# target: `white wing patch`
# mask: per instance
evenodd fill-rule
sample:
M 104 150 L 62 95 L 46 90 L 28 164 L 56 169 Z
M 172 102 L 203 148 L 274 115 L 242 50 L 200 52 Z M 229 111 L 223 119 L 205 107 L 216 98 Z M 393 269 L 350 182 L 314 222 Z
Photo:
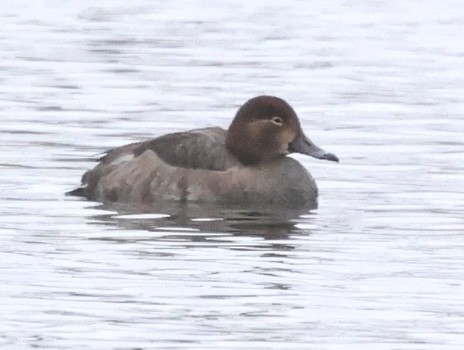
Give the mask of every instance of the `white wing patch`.
M 119 157 L 115 158 L 110 164 L 111 165 L 118 165 L 129 161 L 135 158 L 133 154 L 124 154 Z

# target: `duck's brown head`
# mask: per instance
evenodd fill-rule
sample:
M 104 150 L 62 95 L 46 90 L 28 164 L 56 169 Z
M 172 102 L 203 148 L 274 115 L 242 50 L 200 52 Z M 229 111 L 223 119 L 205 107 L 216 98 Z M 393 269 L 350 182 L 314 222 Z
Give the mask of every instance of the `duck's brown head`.
M 286 155 L 295 152 L 309 155 L 319 159 L 324 159 L 338 162 L 338 158 L 334 155 L 326 152 L 318 147 L 305 136 L 301 128 L 297 115 L 291 106 L 284 100 L 274 96 L 258 96 L 247 101 L 238 111 L 227 132 L 226 145 L 227 149 L 245 165 L 255 165 L 273 161 Z

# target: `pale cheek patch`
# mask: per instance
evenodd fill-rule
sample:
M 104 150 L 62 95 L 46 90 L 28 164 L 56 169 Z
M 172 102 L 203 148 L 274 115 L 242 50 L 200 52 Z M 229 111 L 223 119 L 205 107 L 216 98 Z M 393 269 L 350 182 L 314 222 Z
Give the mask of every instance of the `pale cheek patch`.
M 289 143 L 290 143 L 294 140 L 297 135 L 296 134 L 293 130 L 287 129 L 282 132 L 280 137 L 282 145 L 282 151 L 281 149 L 282 154 L 287 154 L 289 153 L 288 148 Z

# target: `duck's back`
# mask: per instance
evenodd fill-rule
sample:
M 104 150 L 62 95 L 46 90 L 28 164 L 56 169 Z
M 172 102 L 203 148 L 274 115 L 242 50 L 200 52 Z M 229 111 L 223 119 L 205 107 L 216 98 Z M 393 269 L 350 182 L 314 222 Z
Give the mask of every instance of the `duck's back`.
M 133 143 L 107 151 L 105 155 L 99 159 L 99 165 L 83 174 L 81 186 L 68 194 L 84 196 L 92 199 L 116 201 L 121 198 L 121 186 L 144 187 L 143 182 L 149 181 L 149 178 L 143 179 L 149 175 L 168 169 L 180 173 L 185 169 L 203 169 L 207 171 L 224 171 L 241 163 L 235 157 L 228 152 L 225 146 L 226 130 L 218 127 L 212 127 L 164 135 L 157 138 L 137 143 Z M 137 179 L 129 179 L 137 173 Z
M 235 165 L 239 164 L 238 160 L 228 152 L 225 146 L 226 134 L 226 130 L 218 127 L 197 129 L 186 132 L 175 133 L 164 135 L 149 141 L 144 142 L 134 149 L 134 155 L 137 156 L 148 150 L 154 151 L 163 161 L 172 166 L 191 169 L 220 170 L 225 170 Z

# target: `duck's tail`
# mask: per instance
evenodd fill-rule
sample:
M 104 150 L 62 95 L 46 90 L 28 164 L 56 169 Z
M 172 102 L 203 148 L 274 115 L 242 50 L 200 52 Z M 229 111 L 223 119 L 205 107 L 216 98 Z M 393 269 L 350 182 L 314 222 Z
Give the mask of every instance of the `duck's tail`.
M 79 187 L 75 189 L 67 192 L 64 194 L 67 196 L 78 196 L 85 197 L 86 195 L 86 191 L 87 187 Z

